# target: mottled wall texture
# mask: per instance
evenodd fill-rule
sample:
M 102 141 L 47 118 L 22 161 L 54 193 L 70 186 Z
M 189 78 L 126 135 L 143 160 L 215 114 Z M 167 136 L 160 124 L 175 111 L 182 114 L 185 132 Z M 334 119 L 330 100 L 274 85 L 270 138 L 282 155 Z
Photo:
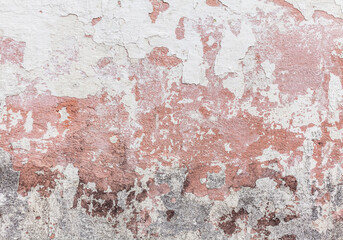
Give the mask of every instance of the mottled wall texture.
M 0 240 L 29 240 L 127 240 L 136 239 L 167 240 L 172 239 L 201 240 L 343 240 L 343 0 L 0 0 Z

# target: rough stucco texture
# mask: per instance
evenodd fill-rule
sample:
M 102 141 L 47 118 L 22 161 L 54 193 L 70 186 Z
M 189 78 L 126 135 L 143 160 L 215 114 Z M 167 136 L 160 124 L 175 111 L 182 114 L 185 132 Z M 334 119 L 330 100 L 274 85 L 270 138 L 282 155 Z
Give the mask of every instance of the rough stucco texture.
M 343 240 L 343 0 L 334 0 L 80 0 L 28 1 L 0 0 L 0 239 L 68 239 L 126 239 L 222 239 Z

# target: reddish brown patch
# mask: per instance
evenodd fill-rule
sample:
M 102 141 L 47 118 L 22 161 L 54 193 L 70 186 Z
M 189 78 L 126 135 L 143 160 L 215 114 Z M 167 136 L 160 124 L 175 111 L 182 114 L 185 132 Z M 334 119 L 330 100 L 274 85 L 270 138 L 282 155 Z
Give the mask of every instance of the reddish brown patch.
M 325 11 L 319 10 L 315 10 L 312 16 L 312 17 L 314 20 L 318 20 L 319 18 L 323 18 L 328 20 L 332 20 L 336 22 L 337 23 L 341 23 L 341 24 L 343 23 L 343 19 L 339 18 L 336 17 L 331 14 L 330 14 Z
M 109 214 L 113 219 L 110 219 L 111 221 L 121 213 L 124 211 L 123 209 L 118 206 L 118 202 L 116 193 L 106 193 L 102 191 L 93 192 L 92 190 L 85 188 L 85 184 L 81 182 L 78 188 L 74 201 L 73 208 L 77 207 L 78 201 L 81 198 L 81 206 L 85 209 L 88 214 L 94 217 L 105 217 Z M 127 190 L 131 187 L 126 187 Z M 91 201 L 88 199 L 94 199 Z
M 34 187 L 39 185 L 40 186 L 38 190 L 37 190 L 42 196 L 46 197 L 50 196 L 52 190 L 55 188 L 56 184 L 55 179 L 57 179 L 61 177 L 60 173 L 56 171 L 52 171 L 49 167 L 40 166 L 36 166 L 32 163 L 30 162 L 25 165 L 27 169 L 26 171 L 22 171 L 20 175 L 19 181 L 18 192 L 22 195 L 26 196 L 30 190 Z
M 92 26 L 96 25 L 100 20 L 101 22 L 102 17 L 96 17 L 98 18 L 93 18 L 91 22 Z
M 151 63 L 158 66 L 162 66 L 167 68 L 170 69 L 176 66 L 182 62 L 182 60 L 174 56 L 168 56 L 168 52 L 169 52 L 168 48 L 164 47 L 157 47 L 155 48 L 154 48 L 150 54 L 149 53 L 148 59 Z
M 296 178 L 293 176 L 285 176 L 287 177 L 283 177 L 282 179 L 285 183 L 285 186 L 290 188 L 291 191 L 295 193 L 297 189 L 297 183 L 298 185 Z
M 234 233 L 239 230 L 239 228 L 236 223 L 237 220 L 240 219 L 246 219 L 248 215 L 248 213 L 245 209 L 241 209 L 237 212 L 236 212 L 233 210 L 229 216 L 228 215 L 225 215 L 220 218 L 220 222 L 218 225 L 224 232 L 226 234 L 230 236 Z M 231 219 L 229 220 L 227 220 L 228 217 Z
M 284 219 L 285 222 L 288 222 L 294 219 L 298 218 L 298 216 L 296 215 L 287 215 Z
M 270 227 L 278 226 L 280 223 L 281 222 L 280 219 L 276 218 L 275 213 L 271 213 L 267 215 L 258 220 L 257 224 L 257 228 L 255 229 L 257 233 L 263 234 L 267 236 L 269 236 L 271 232 L 268 229 L 267 231 L 267 227 L 272 226 Z
M 269 226 L 276 226 L 280 224 L 280 220 L 279 219 L 275 217 L 275 213 L 270 213 L 269 215 L 262 218 L 258 220 L 258 226 L 264 227 Z
M 208 6 L 215 7 L 221 6 L 221 2 L 218 0 L 206 0 L 206 3 Z
M 26 44 L 25 42 L 18 42 L 11 38 L 1 37 L 0 35 L 0 63 L 3 64 L 6 62 L 9 62 L 14 64 L 21 65 L 21 63 L 23 63 L 24 52 Z
M 112 62 L 112 58 L 107 57 L 103 57 L 105 58 L 102 58 L 98 61 L 97 66 L 101 69 L 103 68 Z
M 162 0 L 150 0 L 151 3 L 153 8 L 153 12 L 151 13 L 149 13 L 149 15 L 151 19 L 152 23 L 155 23 L 159 14 L 162 12 L 166 11 L 169 7 L 169 4 L 165 2 Z
M 199 109 L 199 112 L 206 118 L 210 117 L 211 116 L 211 112 L 207 110 L 207 108 L 203 106 L 202 105 Z
M 142 202 L 143 201 L 147 198 L 148 194 L 147 195 L 147 190 L 144 189 L 141 193 L 137 194 L 136 199 L 138 202 Z
M 180 40 L 183 39 L 184 39 L 185 29 L 184 25 L 185 17 L 183 17 L 179 19 L 179 22 L 177 28 L 175 30 L 176 39 Z
M 128 206 L 132 204 L 132 201 L 135 197 L 135 191 L 132 191 L 132 193 L 131 191 L 127 197 L 126 202 L 126 206 Z
M 134 212 L 133 217 L 131 217 L 129 222 L 126 225 L 128 229 L 132 232 L 135 237 L 137 236 L 138 230 L 137 214 L 138 213 Z
M 168 210 L 166 211 L 167 217 L 167 221 L 169 222 L 173 217 L 175 213 L 175 211 L 173 210 Z
M 276 4 L 286 8 L 290 11 L 291 15 L 295 17 L 296 20 L 300 22 L 305 20 L 305 18 L 302 14 L 298 9 L 294 7 L 294 5 L 290 3 L 285 0 L 269 0 Z
M 296 238 L 297 240 L 296 235 L 292 234 L 290 234 L 282 236 L 280 240 L 296 240 Z
M 190 184 L 190 183 L 189 179 L 188 174 L 183 184 L 183 186 L 181 194 L 184 195 L 184 194 L 189 186 Z

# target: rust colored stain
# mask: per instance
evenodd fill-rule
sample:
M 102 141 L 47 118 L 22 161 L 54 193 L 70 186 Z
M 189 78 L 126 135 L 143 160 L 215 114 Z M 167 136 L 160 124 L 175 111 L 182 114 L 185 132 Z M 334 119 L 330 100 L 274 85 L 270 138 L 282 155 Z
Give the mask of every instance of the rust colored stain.
M 168 222 L 171 221 L 171 220 L 174 216 L 175 215 L 175 211 L 173 210 L 167 210 L 166 212 L 167 216 L 167 220 Z
M 93 26 L 96 25 L 100 20 L 101 22 L 102 17 L 96 17 L 98 18 L 93 18 L 91 22 L 91 23 Z
M 106 57 L 101 59 L 100 59 L 97 64 L 100 69 L 104 68 L 105 67 L 109 64 L 113 62 L 111 58 Z
M 14 39 L 1 36 L 0 37 L 0 63 L 3 64 L 6 62 L 9 62 L 13 64 L 21 65 L 22 62 L 23 64 L 24 52 L 26 44 L 27 43 L 23 42 L 15 41 Z
M 285 186 L 289 187 L 290 190 L 294 192 L 296 192 L 297 188 L 297 183 L 298 185 L 296 178 L 293 176 L 287 176 L 281 179 L 284 180 L 285 184 Z
M 297 239 L 296 236 L 296 235 L 291 234 L 293 235 L 290 234 L 282 236 L 280 240 L 296 240 Z
M 240 230 L 236 222 L 238 219 L 242 219 L 242 220 L 246 219 L 248 215 L 249 215 L 247 211 L 243 209 L 238 210 L 240 211 L 232 211 L 230 215 L 225 215 L 220 218 L 220 221 L 219 226 L 224 232 L 226 234 L 229 236 L 230 236 L 237 231 L 239 231 Z M 228 216 L 231 219 L 227 220 Z
M 176 39 L 180 40 L 183 39 L 184 39 L 185 30 L 184 25 L 185 17 L 183 17 L 179 19 L 179 22 L 177 28 L 175 30 Z
M 169 8 L 169 4 L 168 3 L 163 1 L 164 0 L 149 0 L 151 3 L 153 8 L 153 12 L 149 13 L 150 18 L 153 24 L 154 23 L 155 23 L 160 13 L 165 11 Z
M 138 202 L 142 202 L 148 197 L 147 190 L 144 189 L 141 193 L 137 194 L 136 199 Z
M 264 235 L 266 236 L 268 236 L 272 233 L 268 230 L 269 228 L 267 227 L 274 227 L 279 225 L 281 221 L 280 220 L 280 219 L 275 216 L 275 213 L 271 213 L 261 218 L 257 221 L 256 231 L 260 236 Z
M 218 0 L 206 0 L 206 4 L 212 7 L 216 7 L 221 6 L 221 2 Z
M 285 217 L 284 220 L 286 222 L 288 222 L 294 219 L 298 218 L 298 216 L 294 215 L 289 215 Z
M 162 47 L 157 47 L 159 48 L 154 48 L 150 54 L 149 53 L 148 59 L 152 64 L 165 67 L 169 69 L 176 66 L 182 62 L 182 60 L 174 56 L 168 56 L 168 52 L 169 52 L 168 48 Z

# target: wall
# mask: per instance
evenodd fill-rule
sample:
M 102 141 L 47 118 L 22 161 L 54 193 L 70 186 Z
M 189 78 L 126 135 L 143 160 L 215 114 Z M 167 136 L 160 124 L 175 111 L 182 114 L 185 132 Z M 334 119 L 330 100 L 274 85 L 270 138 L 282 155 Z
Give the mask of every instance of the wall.
M 284 240 L 307 239 L 343 239 L 343 195 L 342 191 L 343 73 L 343 0 L 122 0 L 57 0 L 53 1 L 27 0 L 0 0 L 0 239 L 279 239 Z

